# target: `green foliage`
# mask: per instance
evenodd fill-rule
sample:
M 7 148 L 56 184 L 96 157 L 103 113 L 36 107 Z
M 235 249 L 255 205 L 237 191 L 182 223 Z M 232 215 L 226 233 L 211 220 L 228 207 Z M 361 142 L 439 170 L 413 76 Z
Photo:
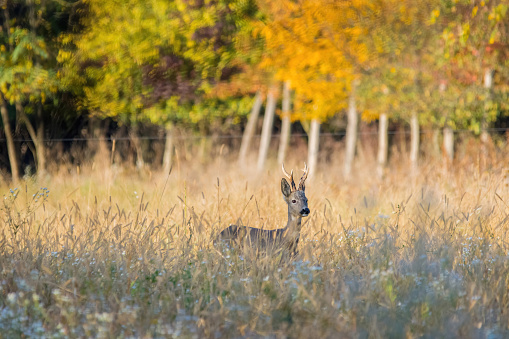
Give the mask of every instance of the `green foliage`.
M 5 23 L 0 33 L 0 90 L 8 101 L 12 103 L 17 102 L 45 102 L 47 98 L 53 99 L 59 87 L 55 60 L 50 58 L 51 46 L 46 42 L 53 37 L 46 35 L 42 36 L 38 35 L 38 31 L 39 27 L 31 25 L 17 18 Z M 8 7 L 3 10 L 8 11 Z
M 210 98 L 193 104 L 189 103 L 181 104 L 178 97 L 173 97 L 165 101 L 144 110 L 144 115 L 148 117 L 152 123 L 156 123 L 165 120 L 169 123 L 179 124 L 191 128 L 198 125 L 208 125 L 212 123 L 229 119 L 230 124 L 238 124 L 249 114 L 252 104 L 253 98 L 245 96 L 243 97 L 229 97 L 224 100 L 217 98 Z
M 442 73 L 441 81 L 449 95 L 438 94 L 430 98 L 442 97 L 442 103 L 449 108 L 445 118 L 439 116 L 435 117 L 443 123 L 447 119 L 452 127 L 467 128 L 479 134 L 481 127 L 482 121 L 491 122 L 495 121 L 503 112 L 500 99 L 507 95 L 507 87 L 503 85 L 507 78 L 506 72 L 507 66 L 506 58 L 504 49 L 499 48 L 499 44 L 504 40 L 508 33 L 507 28 L 503 23 L 507 7 L 504 1 L 477 1 L 473 2 L 465 1 L 442 1 L 437 4 L 433 14 L 433 25 L 442 30 L 437 46 L 438 58 L 435 68 Z M 484 74 L 487 70 L 498 73 L 502 76 L 494 79 L 491 89 L 485 89 Z M 430 102 L 431 107 L 437 103 Z
M 195 2 L 151 0 L 140 6 L 138 1 L 91 1 L 86 1 L 88 13 L 82 20 L 83 32 L 63 38 L 70 43 L 68 50 L 61 50 L 59 60 L 66 65 L 67 83 L 79 93 L 83 92 L 83 106 L 99 116 L 112 117 L 124 122 L 131 122 L 147 120 L 159 124 L 188 120 L 194 123 L 202 119 L 208 120 L 211 116 L 203 107 L 204 97 L 234 63 L 238 57 L 235 50 L 236 33 L 244 28 L 245 15 L 252 15 L 253 7 L 251 2 L 212 1 L 204 3 Z M 230 109 L 227 113 L 236 113 Z M 238 30 L 236 21 L 240 22 Z

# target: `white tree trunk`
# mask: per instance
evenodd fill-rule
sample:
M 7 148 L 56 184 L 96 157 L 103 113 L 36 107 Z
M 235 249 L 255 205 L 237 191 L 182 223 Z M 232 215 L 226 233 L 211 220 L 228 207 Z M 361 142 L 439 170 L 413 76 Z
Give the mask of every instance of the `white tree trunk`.
M 488 126 L 487 108 L 485 106 L 481 123 L 481 133 L 480 138 L 484 148 L 485 148 L 489 140 L 489 134 L 487 130 Z M 484 75 L 484 82 L 483 84 L 486 91 L 486 104 L 490 101 L 492 85 L 493 83 L 493 69 L 486 69 Z
M 454 158 L 454 135 L 453 131 L 451 127 L 447 125 L 447 120 L 446 118 L 446 123 L 443 129 L 443 149 L 445 153 L 445 158 L 447 162 L 451 162 Z M 439 92 L 443 93 L 446 89 L 446 84 L 447 83 L 443 82 L 439 84 Z
M 417 113 L 414 111 L 411 116 L 410 124 L 411 134 L 411 138 L 410 161 L 412 170 L 416 170 L 418 166 L 419 147 L 420 141 L 420 134 L 418 118 Z
M 282 113 L 281 120 L 282 118 L 281 136 L 279 148 L 278 153 L 278 165 L 284 162 L 290 138 L 291 127 L 290 112 L 290 82 L 285 80 L 283 88 L 282 109 Z
M 173 147 L 174 149 L 173 136 L 173 126 L 170 122 L 170 124 L 167 124 L 166 128 L 165 145 L 163 157 L 163 171 L 168 174 L 170 170 L 172 165 Z
M 387 163 L 388 149 L 388 117 L 386 113 L 381 113 L 379 119 L 378 143 L 377 167 L 377 174 L 379 178 L 382 178 L 383 176 L 384 169 Z
M 245 159 L 249 150 L 249 147 L 251 143 L 252 138 L 255 132 L 260 110 L 262 105 L 262 95 L 260 91 L 256 92 L 255 100 L 243 135 L 239 155 L 238 161 L 241 166 L 245 166 Z
M 491 94 L 493 83 L 493 70 L 489 68 L 485 70 L 484 77 L 484 85 L 486 96 L 485 102 L 485 106 L 481 122 L 481 133 L 480 137 L 481 145 L 480 151 L 481 151 L 480 157 L 481 163 L 480 161 L 481 171 L 483 171 L 487 167 L 487 163 L 489 156 L 489 150 L 490 136 L 488 132 L 488 122 L 489 106 L 491 99 Z
M 449 161 L 452 161 L 454 158 L 454 133 L 451 127 L 447 126 L 443 128 L 443 143 L 446 156 Z
M 356 84 L 353 82 L 349 100 L 347 114 L 348 121 L 347 125 L 346 138 L 346 146 L 344 166 L 344 177 L 348 180 L 351 176 L 352 167 L 356 149 L 357 140 L 358 120 L 358 116 L 356 108 L 356 97 L 355 90 Z
M 264 116 L 261 138 L 260 143 L 259 155 L 257 165 L 257 169 L 259 172 L 263 171 L 269 148 L 272 134 L 273 123 L 276 104 L 276 100 L 275 95 L 276 90 L 273 86 L 269 90 L 267 97 L 267 103 Z
M 309 138 L 308 150 L 309 178 L 313 177 L 316 171 L 317 167 L 318 155 L 319 147 L 320 125 L 320 121 L 317 119 L 313 119 L 311 122 Z

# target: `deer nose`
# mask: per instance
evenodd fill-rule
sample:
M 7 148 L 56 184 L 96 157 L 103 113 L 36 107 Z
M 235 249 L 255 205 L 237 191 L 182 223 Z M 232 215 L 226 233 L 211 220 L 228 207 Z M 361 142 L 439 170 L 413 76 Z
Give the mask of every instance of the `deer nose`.
M 300 213 L 302 215 L 308 215 L 310 212 L 309 208 L 305 208 L 301 210 Z

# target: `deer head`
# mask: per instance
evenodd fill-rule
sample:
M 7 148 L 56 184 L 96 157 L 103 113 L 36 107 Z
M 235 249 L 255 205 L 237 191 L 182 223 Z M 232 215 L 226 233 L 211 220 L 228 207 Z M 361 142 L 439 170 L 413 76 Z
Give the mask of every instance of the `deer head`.
M 288 204 L 288 208 L 289 216 L 296 217 L 304 217 L 309 215 L 310 211 L 307 204 L 308 200 L 305 195 L 305 180 L 307 179 L 308 171 L 307 165 L 305 163 L 304 173 L 300 180 L 298 188 L 297 188 L 293 178 L 293 169 L 289 175 L 282 164 L 282 170 L 285 175 L 290 181 L 290 183 L 283 177 L 281 183 L 281 188 L 285 202 Z

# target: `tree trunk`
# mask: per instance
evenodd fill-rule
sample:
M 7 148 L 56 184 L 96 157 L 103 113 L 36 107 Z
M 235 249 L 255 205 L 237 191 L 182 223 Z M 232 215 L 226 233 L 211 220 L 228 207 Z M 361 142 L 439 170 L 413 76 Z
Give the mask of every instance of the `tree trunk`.
M 487 130 L 488 126 L 488 109 L 487 105 L 491 99 L 491 92 L 493 80 L 493 69 L 486 69 L 484 75 L 484 86 L 486 93 L 486 103 L 482 118 L 481 125 L 481 134 L 480 138 L 485 147 L 489 140 L 489 134 Z
M 135 122 L 132 126 L 129 134 L 131 139 L 132 140 L 136 155 L 136 168 L 139 169 L 143 169 L 145 165 L 143 158 L 143 153 L 141 143 L 141 141 L 139 137 L 139 131 L 138 124 Z
M 384 169 L 387 163 L 388 149 L 388 118 L 386 113 L 381 113 L 379 119 L 378 144 L 377 167 L 377 174 L 380 179 L 383 177 Z
M 245 159 L 247 155 L 252 138 L 255 132 L 260 110 L 262 105 L 262 95 L 259 90 L 256 94 L 254 103 L 243 135 L 240 149 L 238 161 L 241 166 L 245 166 Z
M 23 107 L 19 101 L 15 104 L 18 115 L 23 121 L 27 129 L 35 147 L 35 153 L 33 154 L 37 164 L 37 174 L 40 180 L 45 176 L 46 172 L 46 151 L 44 143 L 44 123 L 42 115 L 42 109 L 41 105 L 37 105 L 37 119 L 39 122 L 36 131 L 34 128 L 29 118 L 26 114 Z
M 46 162 L 46 147 L 44 139 L 44 134 L 45 128 L 41 105 L 38 105 L 37 112 L 37 119 L 38 121 L 36 134 L 37 134 L 36 138 L 37 162 L 37 174 L 39 179 L 43 179 L 47 172 Z
M 487 167 L 487 162 L 489 155 L 489 151 L 488 146 L 490 142 L 490 136 L 488 132 L 488 123 L 489 105 L 491 102 L 491 95 L 493 80 L 493 69 L 486 69 L 484 75 L 484 86 L 486 94 L 485 105 L 481 122 L 481 133 L 480 137 L 481 145 L 481 172 Z
M 419 146 L 420 140 L 420 135 L 418 117 L 416 112 L 414 111 L 411 116 L 410 124 L 411 134 L 411 140 L 410 159 L 411 167 L 414 172 L 418 166 Z
M 281 136 L 279 148 L 278 153 L 278 164 L 282 164 L 284 162 L 290 138 L 291 127 L 290 110 L 290 81 L 285 81 L 283 86 L 282 111 L 282 118 Z
M 443 129 L 443 141 L 444 149 L 446 157 L 447 160 L 452 161 L 454 158 L 454 134 L 452 128 L 446 125 Z
M 18 185 L 20 177 L 19 170 L 19 166 L 18 157 L 15 146 L 12 131 L 9 120 L 7 105 L 4 99 L 3 94 L 0 93 L 0 109 L 1 117 L 3 122 L 6 139 L 7 143 L 8 153 L 11 170 L 12 180 L 14 185 Z
M 355 81 L 352 85 L 351 92 L 349 98 L 347 114 L 348 121 L 346 135 L 346 146 L 344 166 L 344 176 L 347 181 L 351 176 L 352 167 L 355 154 L 356 147 L 357 141 L 358 121 L 358 117 L 356 107 L 356 95 L 355 90 L 356 84 Z
M 163 159 L 163 169 L 164 173 L 169 173 L 172 165 L 172 159 L 174 146 L 173 139 L 173 123 L 172 125 L 171 123 L 166 125 L 166 130 L 165 145 Z
M 316 171 L 317 165 L 319 147 L 320 125 L 320 121 L 317 119 L 312 119 L 311 124 L 309 138 L 308 154 L 309 174 L 309 178 L 313 177 Z
M 103 124 L 105 122 L 96 118 L 91 118 L 89 122 L 90 138 L 87 142 L 87 147 L 91 153 L 91 157 L 95 168 L 107 168 L 110 164 L 111 159 L 111 155 L 106 142 L 106 134 L 107 126 Z
M 42 115 L 42 103 L 37 104 L 37 112 L 36 121 L 37 119 L 36 131 L 25 113 L 23 108 L 19 102 L 16 104 L 16 108 L 20 107 L 22 113 L 22 117 L 24 120 L 29 133 L 35 147 L 35 152 L 34 156 L 37 163 L 37 175 L 39 179 L 43 179 L 46 174 L 46 148 L 44 142 L 44 121 Z M 41 21 L 37 19 L 36 10 L 36 5 L 35 1 L 31 0 L 26 2 L 29 7 L 28 14 L 30 30 L 35 37 Z M 40 63 L 39 57 L 35 57 L 35 63 L 36 67 L 39 67 Z
M 257 166 L 257 169 L 260 173 L 264 168 L 265 162 L 267 157 L 268 151 L 270 144 L 274 117 L 276 102 L 275 94 L 276 90 L 274 86 L 269 89 L 267 97 L 267 104 L 264 117 L 261 137 L 260 144 L 259 154 Z

